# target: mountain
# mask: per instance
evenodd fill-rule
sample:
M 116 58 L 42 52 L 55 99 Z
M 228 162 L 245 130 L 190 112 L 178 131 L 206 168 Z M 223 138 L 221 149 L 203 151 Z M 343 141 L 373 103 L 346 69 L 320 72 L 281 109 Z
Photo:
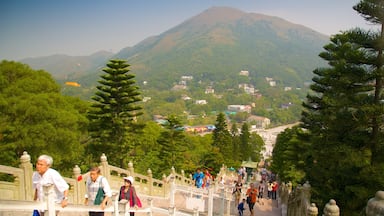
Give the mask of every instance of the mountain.
M 301 86 L 303 82 L 311 79 L 314 68 L 324 65 L 318 55 L 329 38 L 306 27 L 288 22 L 280 18 L 254 13 L 246 13 L 232 8 L 222 7 L 213 7 L 169 30 L 155 37 L 148 38 L 135 46 L 121 50 L 115 57 L 126 59 L 132 65 L 132 69 L 139 78 L 151 80 L 156 85 L 165 84 L 170 85 L 178 80 L 181 75 L 191 75 L 199 79 L 215 81 L 222 80 L 227 77 L 236 75 L 241 70 L 249 70 L 252 78 L 271 77 L 288 85 Z
M 104 51 L 100 51 L 88 56 L 75 56 L 59 55 L 55 55 L 43 57 L 29 58 L 20 61 L 29 65 L 35 69 L 43 69 L 49 72 L 57 79 L 77 79 L 80 77 L 84 76 L 85 73 L 91 71 L 97 71 L 101 66 L 105 65 L 104 63 L 115 54 L 110 52 Z
M 212 7 L 159 35 L 148 38 L 134 46 L 125 48 L 113 56 L 104 55 L 97 58 L 91 57 L 77 58 L 52 56 L 44 58 L 23 60 L 34 68 L 43 68 L 59 78 L 67 78 L 69 74 L 77 74 L 78 81 L 90 86 L 95 85 L 100 73 L 99 67 L 105 65 L 107 57 L 127 59 L 139 83 L 145 80 L 151 87 L 163 90 L 170 89 L 184 75 L 193 76 L 195 80 L 201 80 L 209 82 L 222 82 L 235 79 L 241 70 L 248 70 L 250 79 L 259 80 L 269 77 L 286 86 L 300 87 L 313 76 L 312 72 L 315 68 L 326 65 L 318 56 L 325 44 L 329 42 L 329 37 L 304 26 L 291 23 L 281 18 L 254 13 L 246 13 L 236 9 L 225 7 Z M 81 58 L 85 62 L 80 62 Z

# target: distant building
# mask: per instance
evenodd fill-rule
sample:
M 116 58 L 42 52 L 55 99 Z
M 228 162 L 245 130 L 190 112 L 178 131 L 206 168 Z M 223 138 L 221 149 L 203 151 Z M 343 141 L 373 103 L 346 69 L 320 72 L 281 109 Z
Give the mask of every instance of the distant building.
M 172 90 L 183 90 L 187 89 L 187 86 L 185 85 L 174 85 L 172 88 Z
M 148 102 L 147 101 L 151 100 L 151 97 L 144 97 L 142 101 L 144 102 Z
M 205 100 L 197 100 L 196 99 L 195 104 L 203 105 L 207 104 L 207 101 Z
M 193 76 L 181 76 L 181 80 L 193 80 Z
M 292 89 L 292 87 L 284 87 L 284 91 L 291 91 Z
M 192 98 L 187 95 L 182 95 L 181 98 L 183 100 L 191 100 Z
M 269 85 L 272 87 L 275 87 L 276 85 L 276 81 L 269 81 Z
M 205 94 L 214 94 L 215 91 L 214 90 L 211 86 L 207 87 L 205 90 Z
M 249 94 L 253 94 L 255 93 L 255 89 L 253 85 L 249 84 L 241 83 L 243 84 L 240 84 L 238 85 L 241 90 L 242 88 L 245 92 L 245 93 Z
M 290 102 L 289 103 L 283 104 L 282 103 L 280 107 L 283 109 L 290 109 L 288 108 L 294 104 Z
M 227 108 L 228 111 L 231 112 L 244 112 L 251 113 L 251 106 L 249 105 L 228 105 Z
M 239 75 L 245 76 L 249 76 L 249 71 L 243 70 L 239 72 Z
M 260 116 L 252 115 L 249 117 L 248 117 L 246 121 L 250 124 L 252 128 L 259 129 L 263 129 L 267 128 L 270 124 L 271 123 L 269 118 L 264 117 Z

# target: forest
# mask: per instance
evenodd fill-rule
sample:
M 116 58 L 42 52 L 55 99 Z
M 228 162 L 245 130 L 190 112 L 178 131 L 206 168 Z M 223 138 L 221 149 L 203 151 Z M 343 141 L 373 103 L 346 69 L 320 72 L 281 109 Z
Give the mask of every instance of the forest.
M 79 165 L 84 172 L 99 161 L 100 156 L 105 153 L 110 164 L 124 168 L 128 166 L 128 162 L 133 162 L 137 172 L 145 174 L 149 167 L 158 179 L 173 167 L 178 171 L 183 170 L 187 173 L 191 173 L 198 167 L 210 168 L 214 174 L 224 164 L 230 167 L 239 167 L 243 158 L 259 161 L 261 151 L 264 145 L 263 141 L 259 135 L 250 132 L 249 125 L 245 123 L 238 129 L 232 125 L 228 125 L 224 113 L 219 113 L 214 123 L 217 130 L 212 133 L 203 136 L 187 133 L 178 129 L 182 124 L 179 116 L 171 114 L 166 115 L 166 124 L 159 124 L 153 121 L 147 121 L 142 118 L 141 96 L 138 88 L 135 84 L 134 75 L 130 73 L 128 64 L 123 60 L 110 60 L 105 68 L 98 85 L 98 90 L 92 98 L 93 102 L 83 100 L 61 94 L 60 87 L 48 72 L 31 69 L 28 65 L 11 61 L 1 61 L 0 66 L 0 105 L 2 112 L 0 119 L 0 163 L 5 165 L 18 166 L 18 159 L 25 150 L 32 156 L 32 162 L 41 154 L 48 154 L 54 156 L 54 167 L 59 170 L 65 175 L 70 176 L 74 165 Z

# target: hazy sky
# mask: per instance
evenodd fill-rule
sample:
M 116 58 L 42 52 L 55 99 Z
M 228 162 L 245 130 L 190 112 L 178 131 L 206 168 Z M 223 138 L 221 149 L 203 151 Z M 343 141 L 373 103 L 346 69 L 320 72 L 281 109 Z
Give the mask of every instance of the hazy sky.
M 116 52 L 125 47 L 134 45 L 150 36 L 158 35 L 213 6 L 227 6 L 239 9 L 245 12 L 260 13 L 279 17 L 296 24 L 301 24 L 323 34 L 330 35 L 356 27 L 375 28 L 374 26 L 368 26 L 362 17 L 351 8 L 360 0 L 154 0 L 150 1 L 146 0 L 0 0 L 0 59 L 17 60 L 28 57 L 46 56 L 56 54 L 65 54 L 74 56 L 89 55 L 101 50 Z

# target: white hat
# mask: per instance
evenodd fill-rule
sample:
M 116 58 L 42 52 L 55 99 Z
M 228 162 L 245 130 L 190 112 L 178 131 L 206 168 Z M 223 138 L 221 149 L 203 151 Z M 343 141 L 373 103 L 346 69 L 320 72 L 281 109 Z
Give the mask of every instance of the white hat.
M 131 176 L 127 176 L 129 177 L 125 177 L 122 179 L 130 181 L 132 185 L 134 182 L 134 178 Z

